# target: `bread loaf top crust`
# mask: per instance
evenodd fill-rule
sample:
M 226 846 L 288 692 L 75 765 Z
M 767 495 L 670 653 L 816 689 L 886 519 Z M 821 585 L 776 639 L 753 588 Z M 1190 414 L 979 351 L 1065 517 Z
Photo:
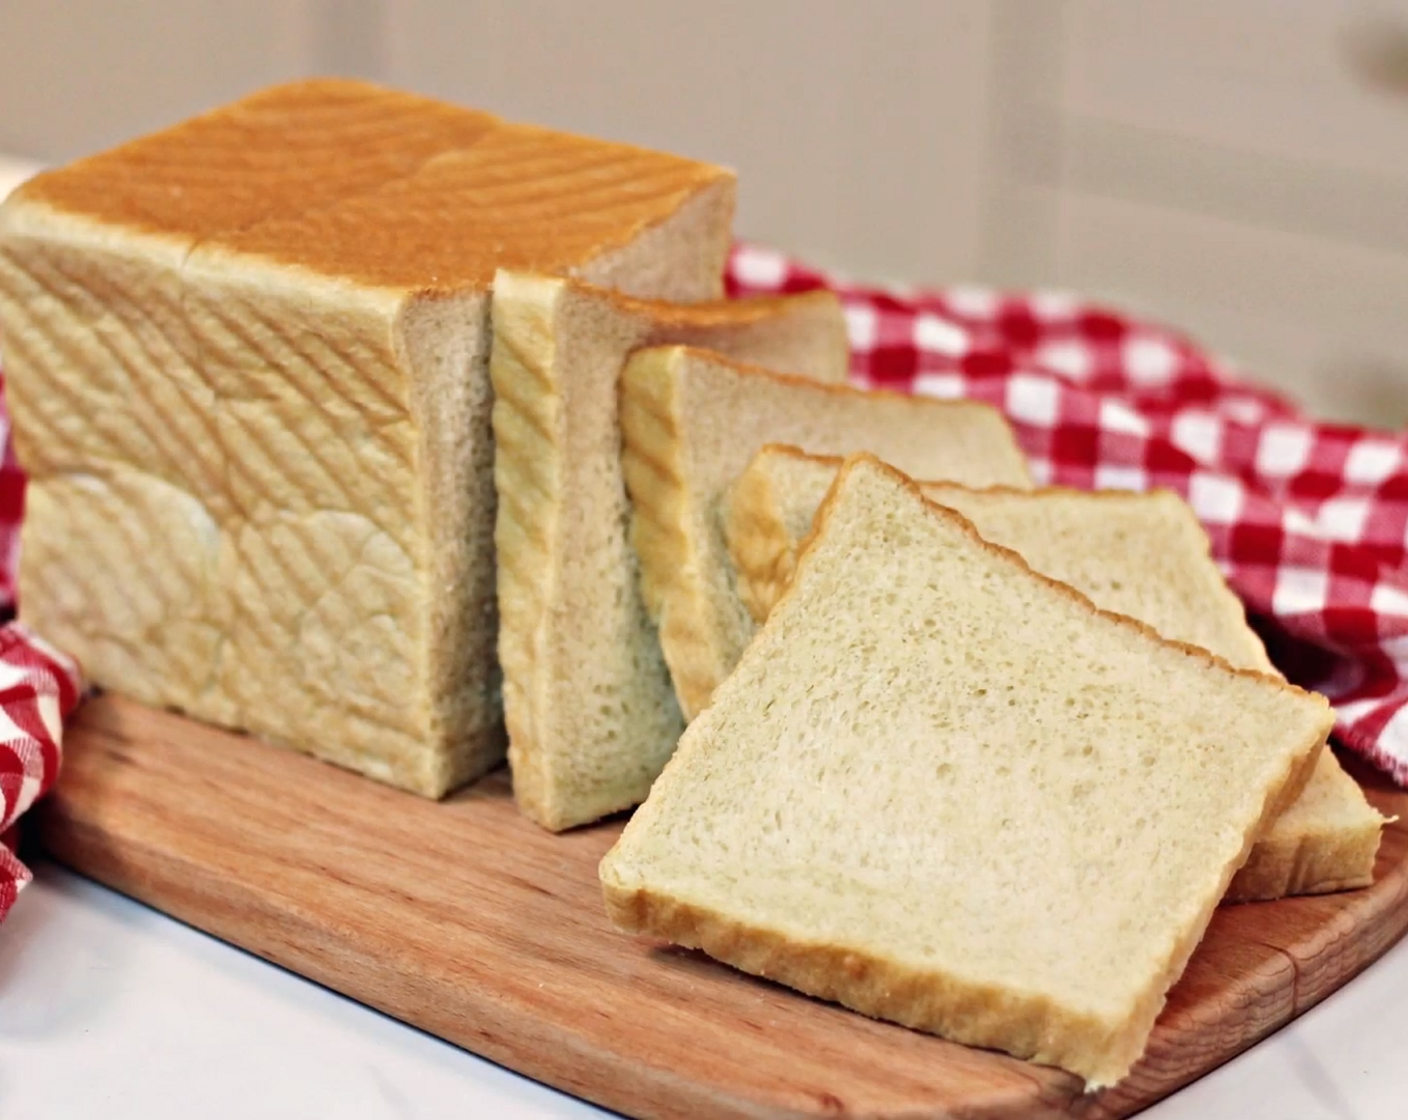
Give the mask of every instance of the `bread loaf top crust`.
M 692 196 L 712 186 L 732 193 L 733 175 L 725 169 L 663 153 L 502 121 L 492 115 L 355 81 L 315 79 L 274 88 L 39 176 L 17 189 L 8 207 L 39 207 L 57 215 L 201 247 L 201 253 L 250 257 L 368 286 L 429 293 L 488 289 L 498 266 L 557 274 L 630 245 L 645 231 L 677 213 Z

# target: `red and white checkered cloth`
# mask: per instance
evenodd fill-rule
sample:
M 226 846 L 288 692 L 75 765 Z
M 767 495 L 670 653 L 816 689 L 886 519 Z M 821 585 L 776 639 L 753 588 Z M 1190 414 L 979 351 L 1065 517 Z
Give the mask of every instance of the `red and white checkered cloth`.
M 1346 744 L 1408 785 L 1408 439 L 1394 434 L 1311 422 L 1284 398 L 1245 381 L 1180 335 L 1056 293 L 1013 295 L 965 287 L 927 293 L 865 288 L 813 271 L 759 246 L 738 245 L 731 258 L 727 280 L 732 294 L 778 293 L 832 286 L 844 301 L 853 350 L 853 378 L 857 384 L 990 402 L 1010 419 L 1040 481 L 1085 488 L 1172 488 L 1187 498 L 1210 533 L 1214 555 L 1265 637 L 1274 660 L 1293 681 L 1325 693 L 1337 707 L 1337 735 Z M 0 834 L 54 781 L 59 766 L 60 718 L 76 704 L 79 682 L 75 666 L 13 624 L 0 631 L 0 722 Z M 14 559 L 23 483 L 8 443 L 8 425 L 0 411 L 0 607 L 12 601 Z M 14 856 L 0 845 L 0 918 L 28 876 Z
M 31 874 L 15 855 L 15 823 L 31 804 L 54 783 L 59 768 L 63 720 L 77 704 L 81 687 L 76 665 L 16 622 L 0 628 L 0 921 L 6 915 L 21 888 L 30 882 Z
M 5 917 L 19 892 L 32 878 L 15 853 L 17 819 L 54 783 L 59 770 L 63 721 L 78 703 L 82 684 L 76 664 L 16 622 L 0 626 L 0 921 Z M 13 611 L 14 566 L 23 501 L 23 477 L 16 464 L 10 442 L 8 417 L 0 406 L 0 440 L 4 450 L 0 462 L 0 608 L 8 617 Z
M 1008 416 L 1039 482 L 1084 488 L 1173 489 L 1186 498 L 1210 534 L 1214 557 L 1243 601 L 1277 665 L 1292 681 L 1326 694 L 1337 710 L 1336 734 L 1344 744 L 1408 785 L 1408 439 L 1405 435 L 1313 422 L 1282 397 L 1244 380 L 1179 334 L 1057 293 L 1013 294 L 963 287 L 923 293 L 860 287 L 799 265 L 770 250 L 740 244 L 732 255 L 728 274 L 731 294 L 764 294 L 832 287 L 844 302 L 853 352 L 852 378 L 859 385 L 987 401 Z

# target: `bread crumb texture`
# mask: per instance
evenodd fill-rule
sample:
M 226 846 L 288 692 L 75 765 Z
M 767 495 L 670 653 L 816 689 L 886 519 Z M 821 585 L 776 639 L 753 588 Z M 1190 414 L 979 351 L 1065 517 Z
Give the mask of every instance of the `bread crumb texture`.
M 1144 621 L 1164 637 L 1205 648 L 1237 667 L 1275 673 L 1259 638 L 1247 624 L 1242 607 L 1211 559 L 1209 541 L 1190 508 L 1172 492 L 1084 492 L 1058 488 L 1024 491 L 1003 487 L 973 489 L 944 482 L 919 483 L 926 498 L 966 516 L 987 541 L 1018 551 L 1036 571 L 1071 585 L 1100 607 Z M 1333 891 L 1370 884 L 1383 820 L 1329 751 L 1319 757 L 1304 789 L 1264 831 L 1227 891 L 1228 902 Z M 798 550 L 843 460 L 809 455 L 792 446 L 770 445 L 761 449 L 731 489 L 726 529 L 740 593 L 755 620 L 762 621 L 790 582 Z
M 628 353 L 642 345 L 679 341 L 770 363 L 820 381 L 839 382 L 847 371 L 848 355 L 840 304 L 831 293 L 682 305 L 631 299 L 576 281 L 501 271 L 495 281 L 491 370 L 494 387 L 495 476 L 499 502 L 496 529 L 500 615 L 499 645 L 515 796 L 526 814 L 554 831 L 582 824 L 643 801 L 684 727 L 653 623 L 642 600 L 638 560 L 628 538 L 630 508 L 621 468 L 618 384 Z
M 735 584 L 725 533 L 724 501 L 729 489 L 761 445 L 782 439 L 820 454 L 871 451 L 915 474 L 980 485 L 999 483 L 1030 487 L 1026 463 L 1007 424 L 997 411 L 980 402 L 936 400 L 840 386 L 823 386 L 683 347 L 663 347 L 639 350 L 628 363 L 622 379 L 623 465 L 634 509 L 633 540 L 641 562 L 645 603 L 659 626 L 661 644 L 684 716 L 691 719 L 706 707 L 715 688 L 728 674 L 756 629 Z
M 1100 612 L 1073 590 L 1035 575 L 1019 557 L 981 541 L 968 522 L 925 501 L 905 477 L 864 455 L 851 461 L 831 490 L 789 590 L 707 710 L 687 729 L 677 753 L 600 868 L 608 909 L 617 924 L 699 948 L 730 964 L 882 1018 L 1069 1069 L 1097 1088 L 1119 1080 L 1142 1051 L 1157 1014 L 1234 872 L 1284 790 L 1324 744 L 1332 719 L 1325 701 L 1260 673 L 1234 670 L 1202 651 L 1162 640 L 1134 621 Z

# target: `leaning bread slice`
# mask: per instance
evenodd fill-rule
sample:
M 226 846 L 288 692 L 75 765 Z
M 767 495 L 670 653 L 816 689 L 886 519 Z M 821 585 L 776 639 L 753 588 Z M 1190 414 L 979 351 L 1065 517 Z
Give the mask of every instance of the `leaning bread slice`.
M 497 577 L 500 623 L 498 644 L 515 796 L 525 814 L 554 831 L 591 821 L 642 801 L 684 726 L 639 587 L 638 565 L 627 536 L 629 508 L 621 470 L 618 383 L 628 352 L 644 344 L 687 341 L 834 382 L 845 377 L 849 355 L 839 302 L 829 293 L 682 306 L 628 299 L 582 283 L 502 271 L 495 278 L 491 372 L 494 389 Z
M 1098 610 L 1077 591 L 1034 573 L 1016 554 L 984 542 L 962 516 L 927 502 L 908 479 L 867 455 L 849 460 L 823 506 L 790 588 L 708 709 L 686 730 L 678 751 L 600 868 L 608 912 L 617 925 L 698 948 L 728 963 L 875 1016 L 1069 1069 L 1097 1088 L 1120 1080 L 1139 1056 L 1170 985 L 1180 974 L 1228 883 L 1278 800 L 1322 747 L 1332 721 L 1326 701 L 1261 673 L 1237 669 L 1197 648 L 1165 641 L 1139 622 Z
M 986 540 L 1020 553 L 1036 571 L 1074 586 L 1102 608 L 1141 619 L 1167 638 L 1203 647 L 1237 667 L 1276 673 L 1260 640 L 1247 624 L 1242 608 L 1210 558 L 1208 539 L 1189 507 L 1173 493 L 1085 492 L 1061 489 L 1018 491 L 1001 488 L 974 490 L 947 483 L 919 483 L 925 497 L 967 516 Z M 1329 751 L 1322 753 L 1305 787 L 1259 838 L 1226 894 L 1227 901 L 1244 901 L 1339 890 L 1371 884 L 1383 819 Z M 799 545 L 843 460 L 806 454 L 794 448 L 771 444 L 761 450 L 735 484 L 728 505 L 725 528 L 741 594 L 757 622 L 762 622 L 790 579 Z
M 987 405 L 969 401 L 944 401 L 836 386 L 822 386 L 682 347 L 644 349 L 633 356 L 622 377 L 623 467 L 634 510 L 632 536 L 641 563 L 645 601 L 660 630 L 660 642 L 685 718 L 694 718 L 735 663 L 753 632 L 752 619 L 737 596 L 720 514 L 720 500 L 762 444 L 782 440 L 822 453 L 872 452 L 919 477 L 946 478 L 973 485 L 1031 485 L 1025 461 L 1001 415 Z

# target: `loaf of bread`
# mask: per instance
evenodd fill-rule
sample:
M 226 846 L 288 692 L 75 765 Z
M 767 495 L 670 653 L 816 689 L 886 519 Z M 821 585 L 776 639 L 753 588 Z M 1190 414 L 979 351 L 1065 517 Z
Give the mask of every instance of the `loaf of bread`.
M 966 516 L 986 540 L 1018 552 L 1036 571 L 1073 586 L 1101 608 L 1140 619 L 1167 638 L 1206 648 L 1236 667 L 1276 673 L 1263 646 L 1210 557 L 1208 539 L 1189 507 L 1170 491 L 1085 493 L 1062 489 L 1017 491 L 1000 488 L 973 490 L 947 483 L 920 483 L 924 497 Z M 1371 884 L 1383 820 L 1330 751 L 1323 752 L 1303 791 L 1267 827 L 1229 887 L 1225 900 L 1244 901 L 1339 890 Z M 727 505 L 726 532 L 741 595 L 760 624 L 790 581 L 797 550 L 843 460 L 809 455 L 789 446 L 769 445 L 761 450 L 735 484 Z
M 640 595 L 638 566 L 628 538 L 629 507 L 621 470 L 618 390 L 621 371 L 629 352 L 645 344 L 688 343 L 836 383 L 847 375 L 848 347 L 839 303 L 831 293 L 677 306 L 630 299 L 569 280 L 501 272 L 494 282 L 492 370 L 494 411 L 500 657 L 515 799 L 527 815 L 554 831 L 588 822 L 642 801 L 684 727 L 652 625 Z
M 641 565 L 646 606 L 659 626 L 661 645 L 685 719 L 695 717 L 736 662 L 754 626 L 736 591 L 721 520 L 720 501 L 760 446 L 769 441 L 785 441 L 822 454 L 870 450 L 920 477 L 948 478 L 973 485 L 1031 485 L 1025 461 L 1001 414 L 982 403 L 946 401 L 814 384 L 683 347 L 662 347 L 638 351 L 627 365 L 622 381 L 623 466 L 633 506 L 633 539 Z
M 1095 1089 L 1120 1080 L 1141 1053 L 1158 1012 L 1255 837 L 1322 748 L 1333 719 L 1324 699 L 1158 636 L 1137 621 L 1098 610 L 1074 589 L 1035 574 L 1016 554 L 988 543 L 958 514 L 927 502 L 908 479 L 868 456 L 848 460 L 823 506 L 790 587 L 706 711 L 688 727 L 673 758 L 600 867 L 607 908 L 616 925 L 700 949 L 734 966 L 878 1017 L 1070 1069 Z
M 143 701 L 264 736 L 426 795 L 440 795 L 503 759 L 496 643 L 488 293 L 497 266 L 580 276 L 631 294 L 687 301 L 718 297 L 730 230 L 735 180 L 723 169 L 660 154 L 502 122 L 491 116 L 354 82 L 310 81 L 283 86 L 29 181 L 0 208 L 0 335 L 19 458 L 31 479 L 19 577 L 21 616 L 79 659 L 94 682 Z

